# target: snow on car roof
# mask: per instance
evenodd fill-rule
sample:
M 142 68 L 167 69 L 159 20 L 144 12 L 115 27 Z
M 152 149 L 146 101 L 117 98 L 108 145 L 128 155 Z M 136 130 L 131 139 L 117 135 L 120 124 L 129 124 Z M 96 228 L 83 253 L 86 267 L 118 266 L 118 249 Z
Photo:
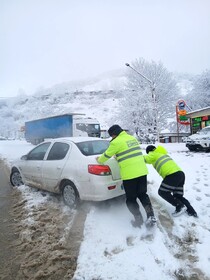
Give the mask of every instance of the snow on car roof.
M 88 141 L 96 141 L 100 140 L 102 141 L 106 141 L 108 140 L 96 137 L 86 137 L 80 136 L 78 137 L 64 137 L 60 138 L 46 139 L 45 141 L 49 140 L 52 141 L 56 141 L 54 142 L 59 141 L 72 142 L 76 143 Z

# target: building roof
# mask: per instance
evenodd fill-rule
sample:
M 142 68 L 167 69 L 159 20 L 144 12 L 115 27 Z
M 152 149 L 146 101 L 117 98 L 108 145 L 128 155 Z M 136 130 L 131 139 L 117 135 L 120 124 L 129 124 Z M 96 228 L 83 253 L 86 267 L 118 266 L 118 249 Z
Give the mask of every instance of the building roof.
M 197 117 L 201 117 L 206 115 L 210 115 L 210 107 L 206 107 L 206 108 L 199 109 L 194 111 L 188 112 L 186 115 L 186 117 L 192 118 Z

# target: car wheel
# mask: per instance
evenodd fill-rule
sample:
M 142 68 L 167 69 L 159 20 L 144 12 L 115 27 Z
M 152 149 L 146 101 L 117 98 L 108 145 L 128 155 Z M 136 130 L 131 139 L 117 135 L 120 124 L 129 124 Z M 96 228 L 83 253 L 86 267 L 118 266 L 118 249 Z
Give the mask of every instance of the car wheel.
M 72 182 L 68 181 L 65 181 L 62 185 L 62 194 L 64 203 L 70 207 L 71 208 L 77 208 L 79 204 L 80 201 L 78 192 L 75 186 Z
M 13 186 L 19 186 L 23 185 L 23 183 L 22 178 L 20 173 L 17 169 L 13 169 L 15 170 L 12 170 L 10 177 L 10 181 Z

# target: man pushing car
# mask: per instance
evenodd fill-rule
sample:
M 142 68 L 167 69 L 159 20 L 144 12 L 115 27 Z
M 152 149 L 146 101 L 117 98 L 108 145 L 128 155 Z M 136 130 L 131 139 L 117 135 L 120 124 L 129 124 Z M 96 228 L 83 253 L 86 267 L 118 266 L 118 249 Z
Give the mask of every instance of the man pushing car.
M 184 192 L 185 174 L 181 169 L 168 154 L 166 150 L 163 146 L 157 146 L 157 149 L 154 145 L 149 145 L 146 149 L 147 155 L 144 155 L 145 162 L 152 165 L 163 179 L 163 180 L 158 191 L 158 193 L 162 198 L 175 207 L 175 212 L 171 215 L 178 216 L 186 210 L 187 214 L 190 216 L 198 217 L 196 212 L 188 200 L 183 196 Z
M 96 158 L 99 163 L 103 163 L 115 155 L 115 157 L 119 165 L 120 169 L 121 178 L 122 178 L 126 196 L 126 204 L 129 210 L 134 216 L 134 221 L 131 222 L 134 227 L 140 227 L 143 223 L 143 218 L 141 213 L 139 209 L 139 205 L 137 201 L 137 197 L 140 200 L 145 210 L 147 217 L 146 226 L 151 226 L 155 224 L 156 220 L 151 202 L 149 197 L 147 193 L 147 178 L 148 170 L 146 165 L 144 159 L 139 143 L 136 138 L 132 136 L 127 133 L 118 125 L 114 125 L 109 128 L 108 132 L 112 139 L 108 148 L 101 156 Z

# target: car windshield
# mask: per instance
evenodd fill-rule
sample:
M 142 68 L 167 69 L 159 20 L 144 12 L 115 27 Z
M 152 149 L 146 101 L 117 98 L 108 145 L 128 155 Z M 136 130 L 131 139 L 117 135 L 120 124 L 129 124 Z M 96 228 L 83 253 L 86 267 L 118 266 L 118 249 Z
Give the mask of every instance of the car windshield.
M 210 134 L 210 127 L 203 129 L 199 131 L 199 134 L 206 135 L 206 134 Z
M 99 124 L 92 124 L 78 123 L 77 125 L 76 123 L 76 128 L 79 130 L 89 133 L 96 133 L 100 132 L 100 128 Z
M 75 143 L 83 155 L 89 156 L 94 155 L 101 154 L 107 149 L 109 145 L 109 141 L 108 140 L 106 141 L 102 140 L 99 140 L 95 141 L 88 141 L 77 143 Z

